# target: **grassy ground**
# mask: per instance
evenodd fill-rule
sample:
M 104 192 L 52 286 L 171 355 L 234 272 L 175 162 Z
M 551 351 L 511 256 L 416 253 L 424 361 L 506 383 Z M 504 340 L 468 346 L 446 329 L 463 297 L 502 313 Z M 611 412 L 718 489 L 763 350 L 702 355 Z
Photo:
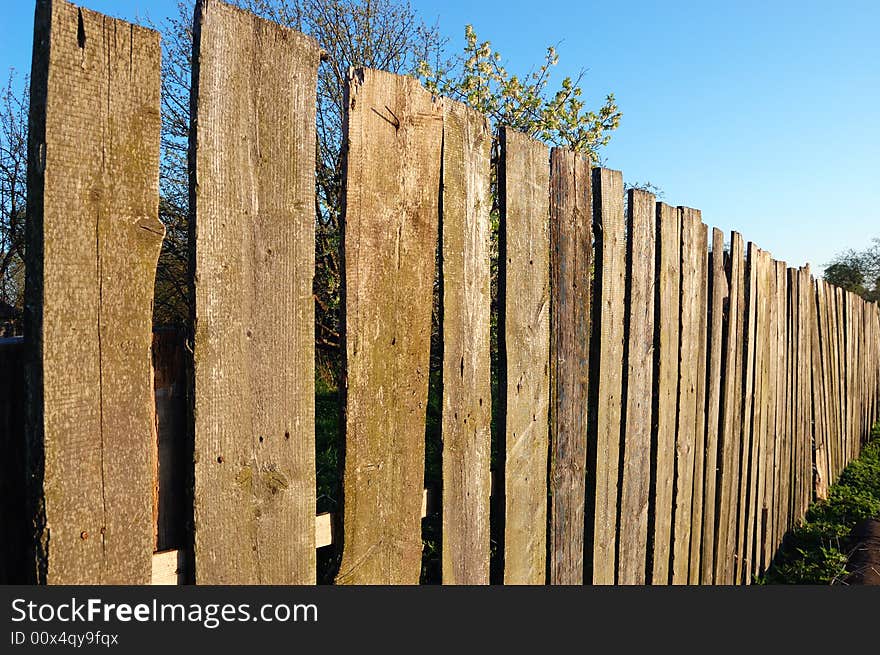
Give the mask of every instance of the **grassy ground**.
M 880 423 L 874 427 L 871 442 L 866 445 L 860 457 L 849 464 L 836 484 L 829 489 L 828 500 L 816 502 L 809 508 L 804 523 L 789 533 L 778 553 L 774 563 L 763 578 L 756 581 L 765 584 L 828 584 L 844 574 L 848 556 L 853 545 L 849 543 L 849 533 L 859 521 L 880 516 Z

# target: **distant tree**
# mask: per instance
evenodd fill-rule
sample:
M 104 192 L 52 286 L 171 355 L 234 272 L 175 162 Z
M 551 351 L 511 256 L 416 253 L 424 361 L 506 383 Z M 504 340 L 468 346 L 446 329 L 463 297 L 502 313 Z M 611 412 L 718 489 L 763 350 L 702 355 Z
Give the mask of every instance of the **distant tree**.
M 24 291 L 24 236 L 26 209 L 27 136 L 28 109 L 27 78 L 20 91 L 16 90 L 16 74 L 11 69 L 5 86 L 0 93 L 0 336 L 20 333 Z
M 850 249 L 836 255 L 825 268 L 823 277 L 827 281 L 859 295 L 867 300 L 876 302 L 880 300 L 880 238 L 875 238 L 866 249 L 859 251 Z

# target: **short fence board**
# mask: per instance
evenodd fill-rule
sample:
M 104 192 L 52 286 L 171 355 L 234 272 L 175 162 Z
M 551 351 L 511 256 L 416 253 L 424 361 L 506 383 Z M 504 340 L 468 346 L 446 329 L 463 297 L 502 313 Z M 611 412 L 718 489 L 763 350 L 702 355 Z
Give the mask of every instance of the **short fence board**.
M 673 499 L 675 464 L 679 370 L 680 288 L 681 244 L 681 214 L 677 209 L 662 203 L 657 203 L 657 266 L 658 274 L 655 303 L 655 358 L 657 375 L 656 386 L 656 426 L 653 440 L 654 464 L 652 472 L 654 495 L 653 501 L 652 584 L 668 584 L 672 536 Z
M 618 584 L 645 585 L 647 558 L 648 512 L 650 485 L 653 370 L 655 244 L 655 197 L 651 194 L 633 189 L 628 192 L 627 215 L 627 279 L 625 369 L 625 411 L 621 481 L 620 517 L 618 531 Z
M 447 101 L 444 114 L 442 184 L 443 393 L 442 433 L 443 441 L 443 485 L 442 572 L 444 584 L 488 584 L 490 544 L 489 524 L 491 432 L 490 343 L 490 160 L 491 138 L 488 122 L 483 116 L 459 103 Z
M 720 414 L 722 381 L 722 332 L 724 324 L 724 306 L 728 298 L 728 284 L 724 264 L 724 236 L 721 230 L 715 227 L 712 231 L 711 271 L 710 286 L 711 292 L 710 319 L 708 330 L 708 375 L 706 426 L 706 445 L 703 502 L 701 553 L 701 584 L 710 584 L 714 583 L 717 516 L 716 512 L 718 492 L 717 485 L 720 467 Z
M 433 284 L 437 249 L 443 108 L 415 79 L 368 69 L 356 69 L 348 75 L 346 131 L 348 147 L 346 166 L 345 272 L 347 382 L 343 554 L 337 584 L 415 584 L 419 581 L 422 553 L 420 499 L 424 476 L 425 423 L 428 389 Z
M 706 252 L 700 248 L 706 242 L 700 238 L 700 230 L 705 231 L 698 210 L 680 208 L 682 224 L 681 239 L 681 326 L 679 356 L 679 388 L 676 442 L 676 465 L 671 580 L 672 584 L 687 584 L 689 580 L 690 548 L 691 541 L 695 459 L 698 441 L 696 433 L 697 393 L 700 371 L 704 369 L 699 366 L 699 334 L 702 323 L 700 317 L 702 272 Z
M 592 584 L 614 584 L 616 571 L 617 511 L 622 402 L 625 301 L 625 273 L 626 265 L 623 182 L 621 172 L 605 169 L 595 169 L 593 175 L 594 207 L 594 232 L 596 240 L 596 271 L 593 313 L 595 329 L 593 381 L 590 404 L 595 414 L 591 444 L 594 454 L 589 458 L 594 464 L 594 494 L 592 510 Z
M 158 33 L 61 2 L 38 2 L 35 24 L 29 145 L 26 317 L 25 321 L 28 398 L 29 470 L 34 486 L 38 581 L 56 584 L 144 584 L 150 582 L 153 535 L 153 402 L 150 355 L 153 291 L 156 265 L 164 230 L 158 219 L 158 175 L 160 132 L 160 49 Z
M 555 148 L 551 151 L 550 193 L 551 312 L 550 425 L 551 452 L 549 484 L 551 497 L 549 581 L 553 584 L 582 584 L 584 576 L 584 532 L 587 438 L 592 258 L 592 195 L 590 163 L 588 159 L 565 149 Z
M 720 495 L 718 503 L 717 542 L 715 576 L 715 584 L 734 584 L 738 514 L 741 456 L 744 335 L 745 304 L 744 271 L 745 266 L 743 240 L 739 233 L 733 232 L 731 236 L 730 253 L 728 260 L 729 295 L 726 334 L 724 349 L 724 364 L 725 374 L 722 386 L 722 419 L 720 453 L 721 466 L 720 475 Z
M 499 185 L 501 197 L 501 228 L 504 244 L 499 256 L 504 258 L 503 277 L 503 319 L 498 325 L 504 332 L 505 389 L 506 400 L 504 429 L 505 439 L 504 584 L 543 584 L 546 577 L 546 555 L 549 394 L 550 297 L 549 292 L 550 251 L 549 230 L 549 153 L 546 145 L 505 127 L 501 132 L 501 155 Z

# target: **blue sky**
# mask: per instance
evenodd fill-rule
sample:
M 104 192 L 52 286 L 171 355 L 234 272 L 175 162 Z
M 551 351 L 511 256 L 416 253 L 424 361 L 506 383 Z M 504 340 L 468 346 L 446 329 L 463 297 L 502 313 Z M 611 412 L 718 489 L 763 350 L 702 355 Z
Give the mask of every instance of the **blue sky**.
M 427 22 L 437 22 L 454 50 L 462 46 L 464 25 L 469 23 L 504 56 L 509 71 L 525 72 L 540 61 L 547 45 L 558 45 L 560 60 L 554 79 L 588 69 L 583 84 L 589 107 L 599 106 L 606 93 L 613 92 L 624 115 L 621 126 L 604 152 L 607 166 L 622 170 L 627 181 L 650 181 L 664 190 L 663 201 L 697 207 L 708 224 L 735 230 L 793 266 L 809 261 L 816 270 L 842 249 L 864 247 L 872 237 L 880 237 L 880 43 L 875 30 L 880 21 L 880 1 L 844 1 L 683 2 L 548 2 L 416 0 L 411 4 Z M 25 0 L 4 0 L 4 20 L 0 37 L 0 67 L 28 71 L 34 4 Z M 84 6 L 133 21 L 148 16 L 158 21 L 175 10 L 176 0 L 88 0 Z

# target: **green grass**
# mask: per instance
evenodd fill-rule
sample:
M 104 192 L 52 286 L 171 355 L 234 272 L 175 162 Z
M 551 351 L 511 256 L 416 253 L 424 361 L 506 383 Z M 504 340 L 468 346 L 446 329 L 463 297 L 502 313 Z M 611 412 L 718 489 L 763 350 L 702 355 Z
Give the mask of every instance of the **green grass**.
M 828 584 L 845 574 L 845 567 L 851 547 L 849 536 L 853 527 L 862 520 L 880 516 L 880 424 L 876 424 L 872 433 L 872 441 L 865 446 L 861 455 L 847 466 L 837 483 L 831 486 L 827 500 L 815 502 L 809 509 L 803 523 L 788 534 L 772 565 L 765 575 L 756 582 L 764 584 Z

